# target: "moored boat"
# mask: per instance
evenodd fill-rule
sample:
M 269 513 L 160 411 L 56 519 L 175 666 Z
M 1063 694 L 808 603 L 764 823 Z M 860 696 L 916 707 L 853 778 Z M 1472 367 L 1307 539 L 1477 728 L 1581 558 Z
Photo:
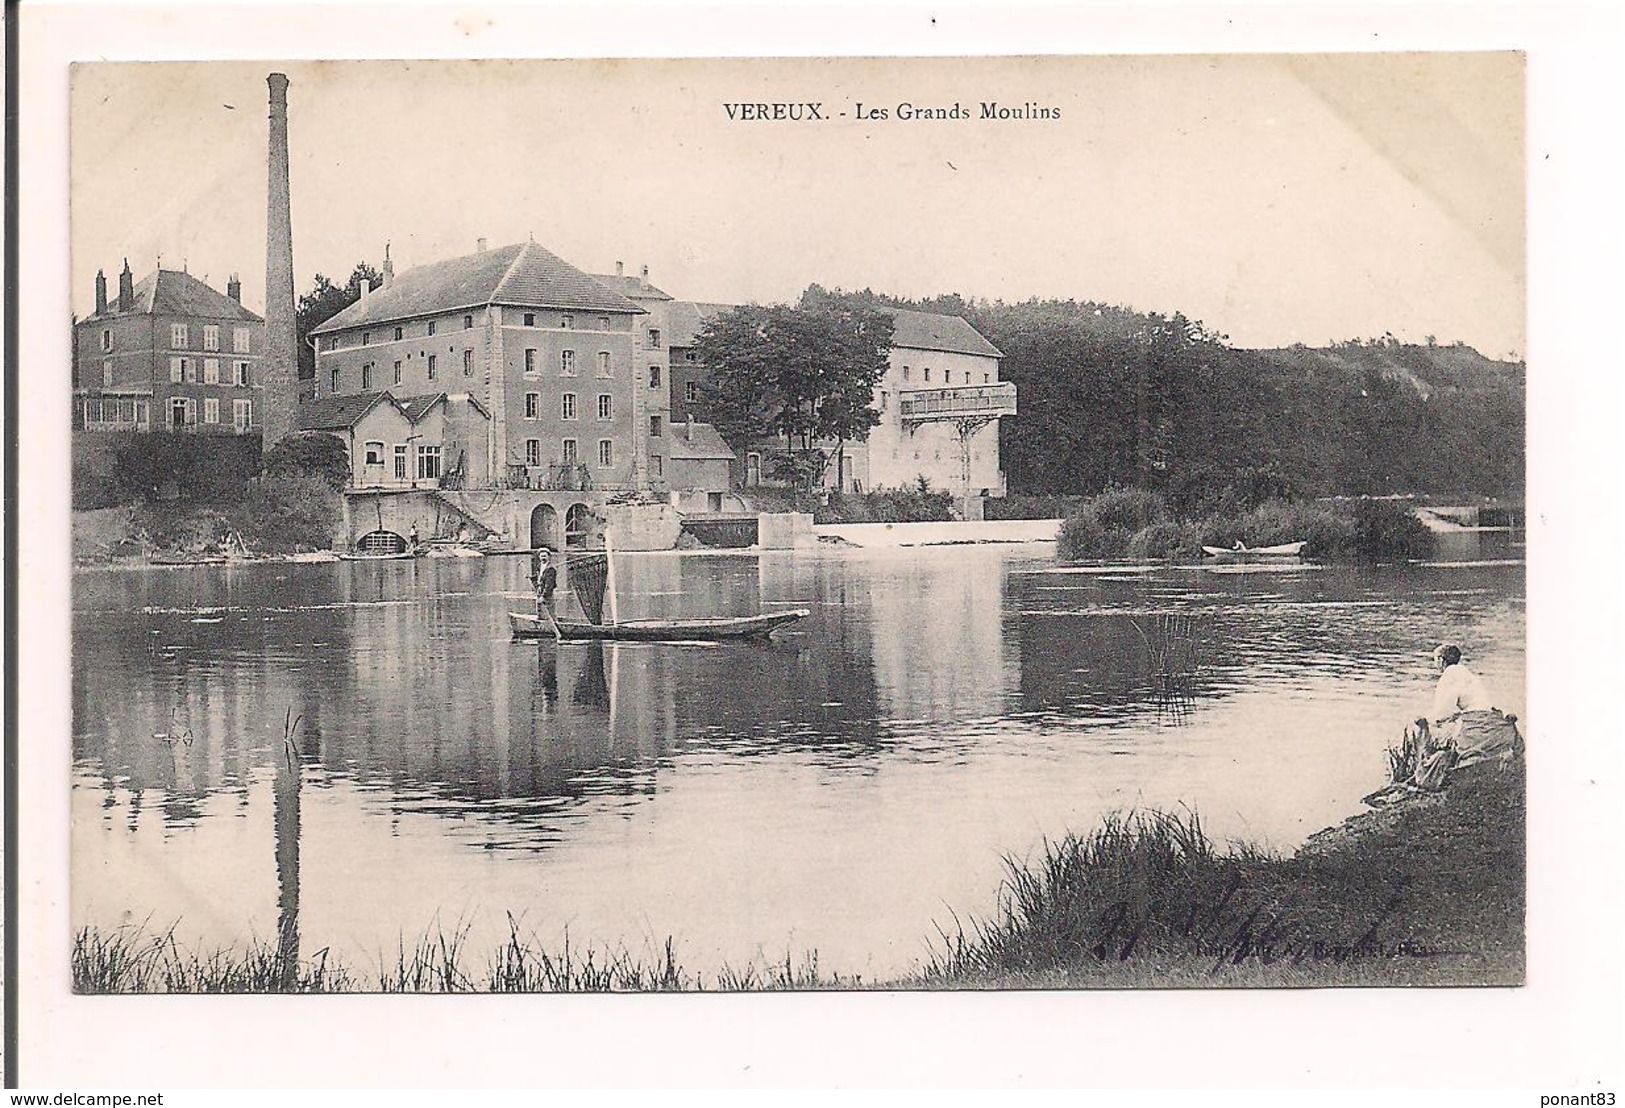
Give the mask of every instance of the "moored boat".
M 543 617 L 513 612 L 508 613 L 513 638 L 517 640 L 547 639 L 557 637 L 559 641 L 703 642 L 765 638 L 775 630 L 804 618 L 810 614 L 809 609 L 794 609 L 753 616 L 663 620 L 651 619 L 606 623 L 565 620 L 551 621 Z
M 1222 562 L 1291 561 L 1301 559 L 1303 549 L 1306 545 L 1306 540 L 1263 547 L 1250 548 L 1240 544 L 1233 548 L 1202 546 L 1204 553 L 1209 557 Z

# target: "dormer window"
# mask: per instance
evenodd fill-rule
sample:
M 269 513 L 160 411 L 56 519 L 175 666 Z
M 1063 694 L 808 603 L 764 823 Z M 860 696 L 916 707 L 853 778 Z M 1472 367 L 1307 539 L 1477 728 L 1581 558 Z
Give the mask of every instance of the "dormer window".
M 560 329 L 573 329 L 574 320 L 573 315 L 565 314 L 560 317 Z

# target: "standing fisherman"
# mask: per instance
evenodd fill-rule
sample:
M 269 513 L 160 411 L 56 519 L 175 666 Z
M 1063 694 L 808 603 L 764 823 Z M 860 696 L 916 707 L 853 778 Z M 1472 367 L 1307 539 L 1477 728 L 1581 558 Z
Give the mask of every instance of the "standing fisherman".
M 554 612 L 554 596 L 557 585 L 557 570 L 551 561 L 551 552 L 545 548 L 539 548 L 532 552 L 531 565 L 531 576 L 537 604 L 537 614 L 540 618 L 545 611 L 550 618 Z

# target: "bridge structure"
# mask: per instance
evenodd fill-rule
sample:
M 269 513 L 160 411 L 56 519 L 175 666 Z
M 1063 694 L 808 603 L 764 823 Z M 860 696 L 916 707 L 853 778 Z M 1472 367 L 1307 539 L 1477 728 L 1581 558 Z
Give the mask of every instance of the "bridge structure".
M 1017 386 L 1012 381 L 986 384 L 907 391 L 899 395 L 899 416 L 903 428 L 910 432 L 924 423 L 940 422 L 953 424 L 956 432 L 960 451 L 961 499 L 965 517 L 970 518 L 971 458 L 971 440 L 977 432 L 1000 418 L 1017 414 Z

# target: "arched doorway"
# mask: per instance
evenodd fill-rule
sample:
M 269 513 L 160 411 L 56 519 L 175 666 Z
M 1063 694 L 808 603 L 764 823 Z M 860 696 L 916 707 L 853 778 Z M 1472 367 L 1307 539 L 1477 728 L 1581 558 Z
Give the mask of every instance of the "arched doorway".
M 570 506 L 565 515 L 565 544 L 569 547 L 580 547 L 585 545 L 590 534 L 592 525 L 592 513 L 586 504 L 578 503 Z
M 557 525 L 557 513 L 553 506 L 544 503 L 538 505 L 531 514 L 530 523 L 530 549 L 545 548 L 555 550 L 559 548 Z
M 391 531 L 380 529 L 365 534 L 355 544 L 356 552 L 371 556 L 394 555 L 405 553 L 407 549 L 407 542 L 405 538 Z

